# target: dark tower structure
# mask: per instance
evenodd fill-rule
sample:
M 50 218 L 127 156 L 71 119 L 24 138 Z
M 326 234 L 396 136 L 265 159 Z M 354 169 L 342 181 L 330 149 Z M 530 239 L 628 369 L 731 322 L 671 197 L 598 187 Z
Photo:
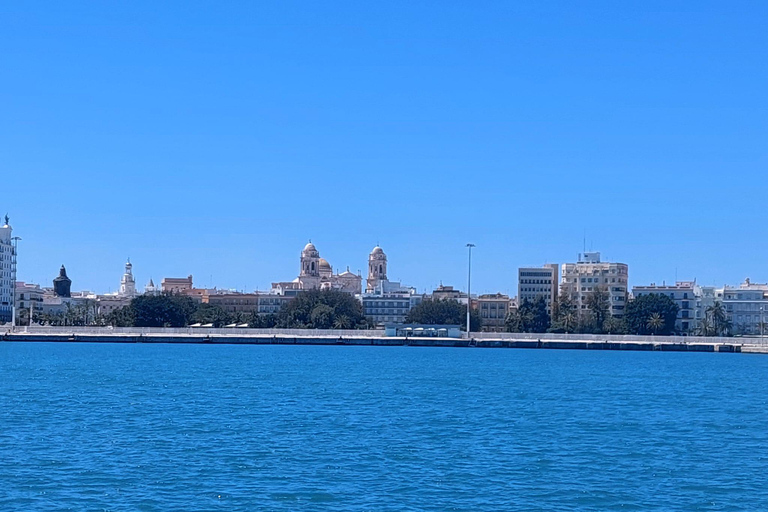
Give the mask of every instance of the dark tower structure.
M 65 268 L 63 264 L 61 267 L 59 276 L 53 280 L 54 295 L 60 297 L 71 297 L 71 280 L 67 276 Z

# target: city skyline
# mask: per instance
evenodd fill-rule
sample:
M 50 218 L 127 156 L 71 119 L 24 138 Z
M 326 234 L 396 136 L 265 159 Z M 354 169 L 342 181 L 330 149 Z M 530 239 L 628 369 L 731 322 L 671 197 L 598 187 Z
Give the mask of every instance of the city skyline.
M 142 290 L 151 279 L 158 288 L 163 278 L 176 278 L 193 275 L 196 288 L 215 288 L 249 293 L 254 291 L 265 292 L 269 291 L 274 283 L 284 276 L 290 276 L 295 271 L 297 254 L 290 261 L 278 266 L 285 269 L 277 275 L 265 275 L 259 278 L 258 282 L 267 282 L 262 286 L 249 287 L 246 283 L 241 287 L 223 285 L 217 282 L 214 274 L 197 273 L 181 271 L 161 274 L 143 272 L 140 265 L 138 274 L 134 273 L 137 289 Z M 460 290 L 466 289 L 466 274 L 467 270 L 466 247 L 461 247 L 458 251 L 465 256 L 464 266 L 454 275 L 459 275 L 463 271 L 465 276 L 454 281 L 439 279 L 433 284 L 422 286 L 414 283 L 426 281 L 418 275 L 403 277 L 396 273 L 389 276 L 392 281 L 399 281 L 416 288 L 419 293 L 431 293 L 440 285 L 449 285 Z M 477 284 L 473 285 L 473 295 L 501 292 L 512 297 L 518 296 L 518 271 L 527 267 L 535 268 L 550 264 L 556 264 L 559 272 L 561 265 L 578 261 L 581 251 L 573 259 L 560 261 L 554 260 L 535 265 L 515 265 L 514 270 L 514 283 L 500 283 L 496 288 L 490 289 L 483 288 Z M 686 275 L 677 275 L 669 279 L 663 278 L 646 282 L 639 282 L 632 278 L 635 268 L 630 264 L 628 287 L 666 284 L 672 285 L 677 281 L 694 281 L 701 285 L 710 286 L 734 286 L 748 278 L 753 282 L 765 282 L 748 275 L 731 282 L 717 283 L 708 283 Z M 136 259 L 128 256 L 119 264 L 119 268 L 106 286 L 102 288 L 78 285 L 80 281 L 91 282 L 87 273 L 73 279 L 75 290 L 85 290 L 97 293 L 116 293 L 120 288 L 120 282 L 126 261 L 130 261 L 132 266 L 136 265 Z M 55 274 L 48 280 L 40 280 L 25 278 L 24 270 L 23 251 L 19 249 L 18 281 L 49 287 L 52 280 L 58 273 L 58 265 Z M 342 272 L 347 269 L 362 276 L 363 280 L 367 277 L 367 252 L 364 265 L 359 266 L 343 264 L 337 265 L 331 257 L 326 258 L 331 262 L 334 272 Z M 473 250 L 473 282 L 477 279 L 476 274 L 483 263 L 482 259 L 478 262 L 477 253 Z M 71 269 L 81 269 L 81 264 L 63 262 L 71 276 L 75 275 Z M 607 258 L 602 251 L 596 250 L 601 253 L 604 261 L 626 263 L 626 261 Z M 339 254 L 319 244 L 323 254 Z M 399 261 L 395 260 L 395 265 L 390 265 L 390 270 L 397 270 Z M 385 248 L 392 264 L 392 252 Z M 176 265 L 179 269 L 184 268 L 183 262 Z M 562 283 L 558 278 L 557 287 Z M 293 252 L 301 253 L 301 249 Z
M 768 4 L 571 3 L 396 4 L 251 4 L 187 8 L 138 0 L 129 6 L 4 4 L 0 28 L 7 42 L 0 96 L 4 109 L 0 132 L 1 214 L 9 211 L 19 237 L 19 277 L 46 283 L 65 262 L 79 287 L 114 290 L 125 258 L 134 260 L 141 285 L 150 277 L 194 274 L 199 282 L 240 289 L 262 288 L 292 269 L 296 252 L 310 237 L 321 245 L 330 261 L 364 270 L 366 251 L 379 241 L 393 259 L 391 277 L 425 290 L 443 282 L 464 286 L 467 242 L 476 243 L 474 283 L 479 291 L 515 293 L 517 267 L 575 260 L 583 244 L 629 266 L 632 284 L 695 278 L 709 285 L 768 280 L 762 206 L 768 178 L 765 146 L 768 74 L 764 61 Z

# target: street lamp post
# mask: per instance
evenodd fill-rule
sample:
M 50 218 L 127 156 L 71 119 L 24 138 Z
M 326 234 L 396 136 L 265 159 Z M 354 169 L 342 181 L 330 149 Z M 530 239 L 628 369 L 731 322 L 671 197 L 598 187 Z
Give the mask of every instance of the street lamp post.
M 468 298 L 467 307 L 466 325 L 467 329 L 467 339 L 470 339 L 471 327 L 470 321 L 471 317 L 471 256 L 472 248 L 475 247 L 475 244 L 469 243 L 465 246 L 468 248 L 468 275 L 467 300 Z
M 761 343 L 762 345 L 764 334 L 764 324 L 763 320 L 764 306 L 760 306 L 759 311 L 760 309 L 760 329 Z
M 11 238 L 13 243 L 12 264 L 12 296 L 11 319 L 11 331 L 14 332 L 16 323 L 16 285 L 17 263 L 17 250 L 18 242 L 22 238 L 17 236 Z

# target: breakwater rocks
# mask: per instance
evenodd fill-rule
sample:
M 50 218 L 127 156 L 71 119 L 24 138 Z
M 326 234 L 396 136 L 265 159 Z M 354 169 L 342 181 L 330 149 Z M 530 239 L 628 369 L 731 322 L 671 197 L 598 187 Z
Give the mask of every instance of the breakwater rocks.
M 761 347 L 752 347 L 748 350 L 742 350 L 742 345 L 730 343 L 688 343 L 656 341 L 651 342 L 621 341 L 546 340 L 513 340 L 434 338 L 362 337 L 346 336 L 342 337 L 320 336 L 296 336 L 183 334 L 91 334 L 75 333 L 71 334 L 15 333 L 7 333 L 2 336 L 3 341 L 32 342 L 130 343 L 231 344 L 276 345 L 321 345 L 443 347 L 546 349 L 611 350 L 685 352 L 762 352 Z

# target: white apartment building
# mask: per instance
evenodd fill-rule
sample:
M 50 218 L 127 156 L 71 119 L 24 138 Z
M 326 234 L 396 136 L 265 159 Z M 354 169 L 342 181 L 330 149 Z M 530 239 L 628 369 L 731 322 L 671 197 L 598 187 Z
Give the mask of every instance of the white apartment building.
M 12 228 L 9 223 L 9 219 L 6 215 L 4 224 L 0 228 L 0 324 L 4 323 L 11 322 L 13 314 L 12 310 L 14 306 L 14 287 L 16 268 L 16 254 L 12 234 Z
M 737 286 L 726 286 L 716 294 L 722 293 L 722 301 L 728 317 L 731 321 L 733 334 L 761 334 L 761 326 L 768 317 L 768 284 L 751 283 L 748 277 L 744 282 Z M 763 333 L 768 335 L 768 330 L 764 325 Z
M 632 295 L 636 298 L 652 294 L 669 296 L 679 307 L 675 325 L 675 331 L 679 333 L 692 334 L 698 326 L 698 320 L 703 314 L 702 306 L 703 298 L 702 288 L 697 285 L 695 281 L 679 281 L 672 285 L 667 285 L 664 283 L 657 285 L 654 283 L 648 286 L 634 286 L 632 289 Z
M 30 312 L 32 312 L 33 317 L 43 312 L 44 291 L 39 284 L 28 283 L 17 281 L 15 287 L 15 301 L 18 317 L 23 320 L 25 324 L 28 324 Z
M 404 324 L 409 311 L 424 300 L 424 296 L 416 293 L 414 288 L 402 286 L 400 282 L 396 282 L 383 279 L 379 279 L 374 284 L 373 288 L 357 296 L 362 303 L 364 315 L 374 322 L 378 326 L 383 326 L 389 324 Z
M 552 305 L 556 302 L 558 294 L 558 264 L 549 264 L 542 267 L 524 267 L 518 269 L 518 300 L 521 305 L 524 300 L 532 301 L 536 301 L 539 297 L 543 297 L 546 303 L 548 312 L 551 314 L 552 310 Z
M 628 265 L 623 263 L 602 262 L 600 252 L 587 252 L 579 255 L 579 261 L 575 263 L 566 263 L 562 265 L 560 292 L 571 298 L 579 312 L 587 312 L 587 297 L 598 287 L 602 287 L 609 293 L 610 313 L 614 316 L 620 317 L 624 315 L 628 298 Z

